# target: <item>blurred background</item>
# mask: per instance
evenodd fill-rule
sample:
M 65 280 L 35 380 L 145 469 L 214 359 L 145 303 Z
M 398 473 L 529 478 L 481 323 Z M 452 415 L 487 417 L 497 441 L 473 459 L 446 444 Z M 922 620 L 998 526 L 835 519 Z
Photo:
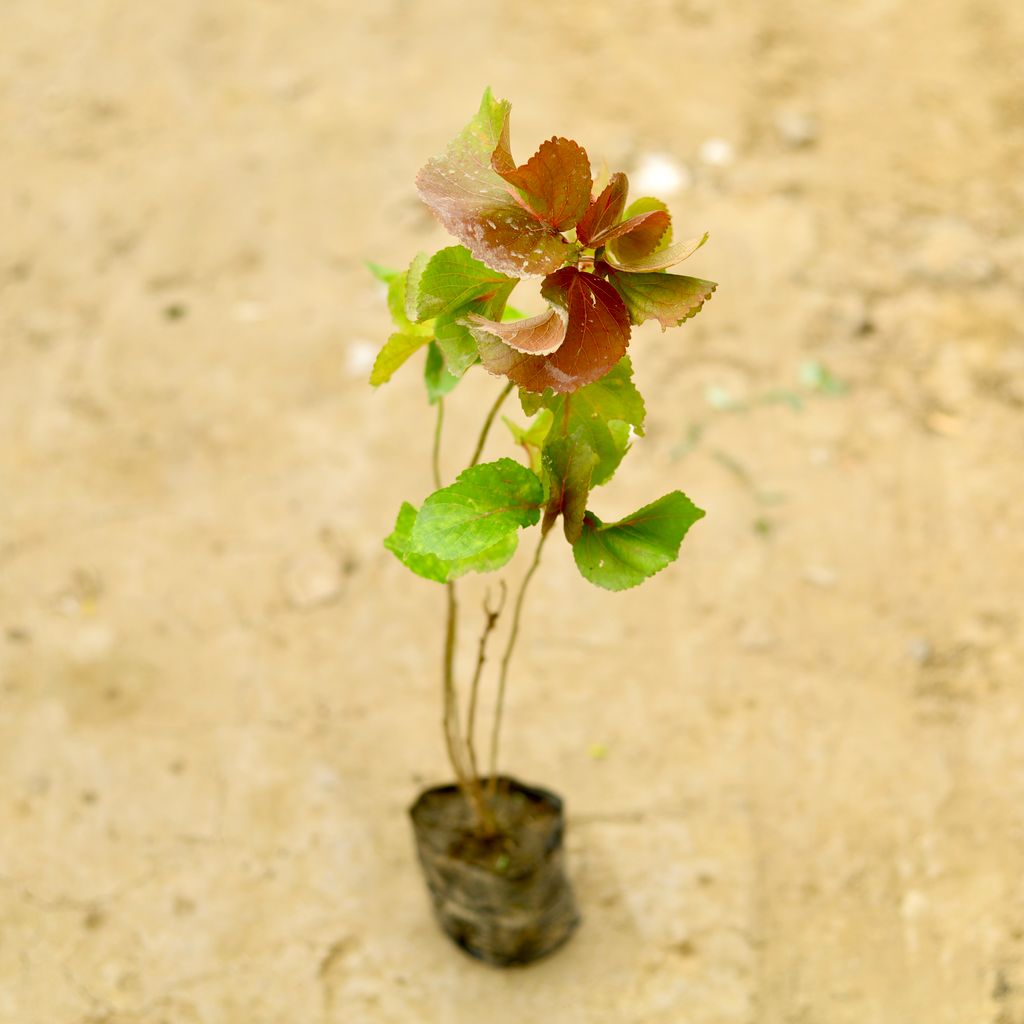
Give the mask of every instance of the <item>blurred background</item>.
M 5 0 L 0 11 L 0 990 L 1 1024 L 552 1021 L 561 1024 L 1020 1024 L 1024 1019 L 1024 545 L 1024 6 L 1009 0 L 717 3 L 707 0 L 463 2 Z M 605 594 L 579 579 L 566 546 L 551 550 L 531 594 L 506 717 L 504 767 L 567 798 L 570 864 L 586 923 L 564 952 L 522 973 L 488 970 L 451 948 L 430 919 L 404 813 L 420 786 L 447 778 L 439 722 L 440 587 L 413 578 L 380 546 L 401 501 L 428 494 L 431 420 L 416 367 L 374 393 L 365 377 L 391 326 L 365 258 L 393 266 L 450 243 L 415 196 L 413 176 L 469 119 L 486 84 L 513 103 L 513 152 L 524 161 L 543 138 L 562 133 L 670 204 L 680 238 L 710 230 L 711 240 L 683 269 L 721 285 L 698 319 L 673 332 L 636 328 L 630 348 L 650 430 L 592 505 L 607 520 L 678 486 L 709 512 L 685 540 L 680 562 L 635 592 Z M 446 473 L 462 467 L 498 382 L 479 372 L 450 401 Z M 465 640 L 476 634 L 481 586 L 467 586 Z M 487 457 L 513 453 L 506 434 L 494 431 Z

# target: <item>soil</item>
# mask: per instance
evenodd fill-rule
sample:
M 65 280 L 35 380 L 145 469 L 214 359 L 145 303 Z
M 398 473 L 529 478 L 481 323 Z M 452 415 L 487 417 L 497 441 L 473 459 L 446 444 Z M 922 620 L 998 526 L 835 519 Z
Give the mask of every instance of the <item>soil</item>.
M 478 834 L 472 810 L 457 788 L 429 791 L 413 807 L 413 821 L 422 838 L 436 853 L 481 867 L 507 879 L 527 877 L 542 863 L 553 842 L 560 842 L 562 829 L 560 809 L 550 795 L 526 788 L 508 779 L 502 779 L 493 798 L 488 799 L 497 825 L 497 834 L 485 837 Z
M 1024 5 L 1008 0 L 539 2 L 252 0 L 4 0 L 0 27 L 0 1024 L 320 1024 L 519 1024 L 1019 1024 L 1024 1018 L 1024 174 Z M 524 160 L 542 139 L 563 133 L 670 204 L 680 238 L 711 232 L 685 269 L 720 286 L 700 315 L 676 331 L 636 328 L 629 348 L 650 421 L 616 478 L 590 504 L 608 522 L 677 487 L 708 512 L 686 537 L 680 562 L 633 592 L 606 594 L 581 580 L 565 545 L 550 543 L 532 587 L 510 683 L 500 769 L 560 792 L 567 804 L 567 861 L 584 923 L 559 954 L 513 975 L 461 957 L 431 920 L 405 810 L 422 787 L 448 779 L 440 727 L 442 592 L 410 576 L 380 544 L 402 503 L 428 494 L 431 421 L 416 368 L 374 393 L 365 381 L 390 326 L 365 258 L 394 266 L 450 243 L 413 194 L 414 173 L 467 121 L 485 84 L 513 101 L 513 153 Z M 448 403 L 445 478 L 463 468 L 497 382 L 478 373 Z M 463 684 L 472 672 L 485 580 L 461 586 Z M 485 457 L 517 454 L 497 428 Z M 505 575 L 517 581 L 532 555 L 526 544 Z M 489 674 L 479 716 L 486 723 L 495 680 Z
M 563 839 L 564 829 L 561 801 L 551 793 L 524 785 L 506 777 L 500 778 L 498 790 L 489 801 L 500 832 L 488 840 L 475 834 L 473 814 L 461 791 L 454 785 L 429 789 L 420 795 L 411 810 L 419 858 L 439 923 L 452 941 L 479 959 L 500 967 L 525 966 L 552 954 L 566 942 L 579 924 L 579 915 L 565 871 Z

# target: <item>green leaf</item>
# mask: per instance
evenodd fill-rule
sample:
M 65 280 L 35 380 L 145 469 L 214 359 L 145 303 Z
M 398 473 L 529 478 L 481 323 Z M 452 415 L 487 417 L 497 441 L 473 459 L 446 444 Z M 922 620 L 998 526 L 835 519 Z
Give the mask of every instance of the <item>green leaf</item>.
M 424 319 L 418 313 L 420 284 L 424 271 L 431 257 L 425 252 L 420 252 L 413 259 L 406 274 L 406 280 L 404 300 L 404 314 L 409 320 L 414 322 Z
M 606 421 L 620 421 L 630 425 L 638 435 L 642 436 L 646 410 L 643 399 L 633 382 L 631 360 L 626 356 L 602 378 L 571 396 L 571 416 L 578 418 L 600 419 Z
M 391 279 L 401 273 L 399 271 L 385 267 L 372 261 L 366 260 L 364 264 L 374 276 L 380 281 L 386 284 L 390 283 Z
M 677 325 L 696 315 L 718 287 L 716 283 L 697 278 L 659 272 L 645 273 L 625 273 L 611 271 L 609 279 L 623 299 L 629 312 L 632 323 L 639 324 L 649 319 L 657 319 L 664 330 Z
M 470 468 L 461 473 L 453 484 L 433 493 L 423 503 L 412 532 L 412 541 L 416 551 L 434 554 L 444 559 L 466 558 L 487 550 L 521 527 L 531 526 L 537 522 L 543 498 L 542 486 L 536 475 L 516 461 L 506 458 Z
M 468 558 L 445 560 L 432 554 L 417 552 L 412 545 L 412 533 L 417 517 L 417 510 L 409 502 L 403 502 L 393 532 L 384 541 L 384 546 L 395 554 L 404 565 L 421 577 L 438 582 L 445 583 L 469 572 L 487 572 L 499 569 L 511 559 L 517 547 L 518 539 L 516 532 L 510 533 L 492 547 Z
M 584 439 L 599 458 L 590 483 L 595 487 L 606 483 L 612 476 L 628 450 L 631 431 L 642 437 L 645 417 L 644 401 L 632 380 L 632 367 L 629 357 L 624 357 L 602 378 L 570 395 L 553 395 L 549 392 L 540 397 L 521 390 L 520 397 L 525 412 L 530 416 L 543 406 L 553 412 L 553 425 L 547 441 L 552 441 L 557 436 L 568 436 L 581 429 Z
M 388 381 L 396 370 L 418 349 L 428 342 L 432 335 L 432 324 L 414 324 L 406 314 L 407 286 L 408 272 L 392 270 L 367 260 L 366 265 L 377 279 L 387 284 L 387 301 L 392 320 L 397 329 L 389 338 L 378 354 L 370 374 L 370 384 L 376 387 Z
M 416 351 L 429 342 L 429 336 L 393 333 L 376 357 L 369 380 L 370 384 L 376 387 L 388 381 L 396 370 Z
M 438 319 L 434 324 L 434 329 L 437 346 L 443 357 L 447 372 L 457 379 L 461 378 L 467 369 L 479 360 L 477 343 L 467 327 L 453 319 L 451 314 Z
M 418 349 L 423 347 L 430 339 L 432 332 L 432 324 L 414 324 L 406 314 L 407 286 L 408 272 L 403 270 L 393 270 L 367 260 L 367 266 L 377 279 L 387 284 L 387 306 L 397 331 L 389 337 L 375 359 L 373 369 L 370 373 L 370 383 L 377 388 L 391 379 L 392 374 Z
M 592 429 L 593 437 L 604 446 L 601 455 L 600 475 L 597 474 L 592 486 L 604 485 L 613 476 L 625 455 L 630 449 L 634 434 L 642 436 L 643 431 L 636 431 L 626 422 L 617 420 L 607 421 L 608 436 L 604 437 L 603 432 L 596 428 Z
M 583 429 L 578 429 L 568 437 L 559 437 L 547 444 L 543 452 L 543 463 L 550 480 L 550 494 L 545 508 L 544 527 L 548 529 L 560 513 L 563 517 L 564 534 L 571 545 L 580 538 L 593 473 L 598 461 L 598 454 L 587 444 Z
M 408 272 L 402 271 L 391 275 L 388 280 L 387 304 L 393 322 L 399 333 L 430 337 L 432 332 L 431 325 L 414 323 L 407 315 L 406 306 L 407 284 Z
M 520 388 L 518 392 L 522 409 L 527 416 L 533 416 L 541 409 L 545 407 L 545 400 L 553 401 L 552 396 L 550 392 L 540 394 Z
M 503 310 L 508 297 L 518 280 L 491 269 L 477 259 L 463 246 L 451 246 L 436 253 L 416 270 L 416 319 L 420 321 L 457 312 L 476 300 L 490 299 Z
M 450 392 L 459 382 L 460 378 L 449 373 L 446 367 L 444 358 L 435 341 L 428 342 L 427 357 L 424 370 L 424 376 L 429 403 L 434 404 Z
M 518 281 L 492 270 L 476 259 L 462 246 L 452 246 L 440 251 L 429 258 L 414 262 L 409 272 L 410 281 L 414 281 L 414 298 L 406 297 L 406 308 L 415 307 L 415 318 L 421 321 L 436 318 L 432 330 L 449 372 L 458 378 L 478 360 L 477 342 L 462 320 L 472 314 L 501 319 L 509 295 Z
M 581 535 L 573 546 L 574 559 L 582 576 L 590 582 L 605 589 L 616 591 L 632 588 L 660 571 L 676 559 L 683 538 L 691 525 L 706 514 L 679 491 L 674 491 L 616 523 L 605 524 L 591 512 L 586 512 Z
M 553 420 L 553 414 L 547 409 L 541 411 L 534 421 L 526 428 L 521 427 L 504 416 L 503 420 L 509 429 L 515 442 L 525 449 L 531 469 L 538 477 L 542 476 L 542 452 L 544 441 L 550 431 Z M 524 391 L 523 394 L 535 398 L 540 397 Z

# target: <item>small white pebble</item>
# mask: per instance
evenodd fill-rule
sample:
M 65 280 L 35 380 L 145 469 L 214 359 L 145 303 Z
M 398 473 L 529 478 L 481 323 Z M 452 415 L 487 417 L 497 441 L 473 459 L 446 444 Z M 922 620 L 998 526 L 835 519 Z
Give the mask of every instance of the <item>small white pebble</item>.
M 77 629 L 70 637 L 67 646 L 69 658 L 75 663 L 83 666 L 98 663 L 111 651 L 114 641 L 114 633 L 109 627 L 99 624 L 94 624 Z
M 714 167 L 726 167 L 733 163 L 735 158 L 735 151 L 733 145 L 727 140 L 720 138 L 710 138 L 701 144 L 698 153 L 699 158 L 704 164 Z
M 666 154 L 658 153 L 650 153 L 642 156 L 631 176 L 632 191 L 639 195 L 654 195 L 660 197 L 672 196 L 690 187 L 692 179 L 689 169 Z
M 928 640 L 922 637 L 918 637 L 911 640 L 907 645 L 907 654 L 914 662 L 920 665 L 924 665 L 931 659 L 933 652 L 932 646 Z
M 834 587 L 838 580 L 838 576 L 836 572 L 830 568 L 818 565 L 806 567 L 802 578 L 807 582 L 813 585 L 824 589 Z
M 960 417 L 940 411 L 935 411 L 925 416 L 925 425 L 932 432 L 943 436 L 954 437 L 962 433 L 963 429 L 963 422 Z
M 340 597 L 343 582 L 337 558 L 331 553 L 318 547 L 294 556 L 285 566 L 283 574 L 283 586 L 286 600 L 294 609 L 305 610 L 333 603 Z
M 349 342 L 346 358 L 347 367 L 350 374 L 355 377 L 365 376 L 373 366 L 377 352 L 377 347 L 370 342 L 360 339 Z
M 810 146 L 816 142 L 818 135 L 817 123 L 813 117 L 803 111 L 788 109 L 782 111 L 776 116 L 775 123 L 776 130 L 782 142 L 792 148 L 802 148 Z
M 265 307 L 259 303 L 250 301 L 243 301 L 235 304 L 232 310 L 232 315 L 234 319 L 240 322 L 252 323 L 262 321 L 265 317 Z
M 759 620 L 750 620 L 743 625 L 738 634 L 738 642 L 741 649 L 751 652 L 758 652 L 767 650 L 774 646 L 776 639 L 775 633 L 767 623 Z
M 929 901 L 926 895 L 919 890 L 913 889 L 909 889 L 905 894 L 901 902 L 900 910 L 903 917 L 910 919 L 916 918 L 922 915 L 929 907 Z
M 325 763 L 321 762 L 313 766 L 310 772 L 310 780 L 316 788 L 329 791 L 335 791 L 339 789 L 340 778 L 337 772 L 334 768 Z

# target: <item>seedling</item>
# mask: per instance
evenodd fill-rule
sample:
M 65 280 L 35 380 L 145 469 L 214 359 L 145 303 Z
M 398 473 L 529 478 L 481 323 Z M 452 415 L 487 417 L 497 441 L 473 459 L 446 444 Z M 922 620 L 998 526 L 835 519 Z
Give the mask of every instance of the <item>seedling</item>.
M 700 249 L 708 234 L 674 242 L 671 216 L 661 200 L 645 196 L 628 203 L 627 175 L 615 172 L 603 185 L 595 184 L 586 152 L 575 142 L 558 136 L 544 142 L 529 161 L 517 166 L 509 148 L 509 102 L 495 100 L 488 89 L 477 113 L 441 156 L 428 161 L 416 178 L 418 194 L 460 244 L 415 257 L 404 273 L 370 267 L 385 284 L 395 329 L 374 363 L 369 383 L 382 386 L 416 351 L 425 350 L 426 397 L 436 410 L 432 463 L 436 490 L 415 505 L 404 502 L 385 545 L 411 572 L 445 586 L 447 614 L 443 651 L 443 729 L 448 757 L 480 842 L 500 836 L 504 828 L 497 804 L 499 743 L 506 686 L 529 584 L 538 570 L 544 546 L 559 519 L 580 574 L 590 583 L 615 592 L 634 587 L 675 561 L 685 533 L 705 513 L 680 491 L 672 491 L 617 522 L 605 522 L 590 508 L 593 490 L 610 482 L 635 437 L 644 433 L 645 404 L 634 383 L 628 348 L 632 326 L 654 319 L 666 330 L 694 316 L 717 288 L 713 282 L 665 272 Z M 464 720 L 454 671 L 458 618 L 456 580 L 469 572 L 494 573 L 511 561 L 523 531 L 537 532 L 534 554 L 511 599 L 510 619 L 499 666 L 487 771 L 482 773 L 477 744 L 477 706 L 488 644 L 505 609 L 505 587 L 488 601 Z M 466 374 L 479 368 L 505 381 L 485 416 L 469 465 L 445 487 L 440 475 L 440 452 L 446 399 Z M 516 389 L 527 424 L 504 420 L 523 455 L 481 464 L 484 444 L 506 398 Z M 543 312 L 528 317 L 507 304 L 523 278 L 539 278 Z M 485 858 L 494 871 L 512 872 L 507 853 Z

